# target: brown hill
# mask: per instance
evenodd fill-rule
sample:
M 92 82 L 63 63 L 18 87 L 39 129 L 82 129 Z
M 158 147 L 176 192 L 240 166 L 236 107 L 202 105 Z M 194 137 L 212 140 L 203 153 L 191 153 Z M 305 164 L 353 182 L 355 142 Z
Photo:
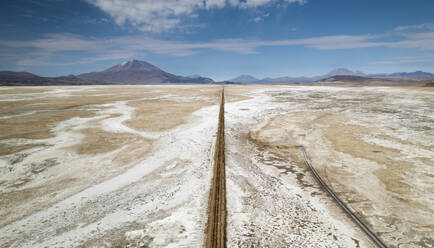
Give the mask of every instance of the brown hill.
M 191 78 L 180 76 L 168 73 L 149 63 L 143 61 L 132 60 L 116 65 L 106 70 L 99 72 L 94 72 L 78 75 L 79 78 L 93 80 L 103 82 L 109 84 L 150 84 L 173 83 L 213 83 L 213 80 L 201 77 Z

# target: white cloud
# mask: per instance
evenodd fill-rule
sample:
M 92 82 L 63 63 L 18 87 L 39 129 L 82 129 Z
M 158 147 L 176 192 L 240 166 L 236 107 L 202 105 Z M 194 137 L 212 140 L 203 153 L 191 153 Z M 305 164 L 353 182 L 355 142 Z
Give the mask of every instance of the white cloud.
M 275 2 L 279 2 L 275 0 L 250 0 L 240 1 L 238 0 L 236 6 L 238 6 L 242 8 L 254 8 L 266 5 Z M 282 2 L 291 3 L 297 3 L 301 5 L 307 3 L 307 0 L 285 0 Z
M 414 48 L 422 50 L 434 50 L 434 32 L 418 32 L 420 33 L 415 33 L 405 34 L 403 35 L 407 38 L 405 39 L 393 42 L 383 42 L 382 45 L 387 47 L 396 48 Z
M 307 2 L 307 0 L 285 0 L 286 2 L 291 3 L 297 3 L 301 5 L 308 3 Z
M 268 13 L 265 13 L 261 14 L 258 16 L 250 20 L 257 23 L 262 21 L 263 20 L 267 17 L 271 15 Z
M 24 58 L 17 61 L 16 65 L 19 66 L 31 66 L 29 67 L 36 66 L 64 66 L 82 64 L 88 64 L 97 62 L 102 61 L 122 59 L 129 59 L 140 55 L 136 53 L 126 53 L 122 52 L 120 53 L 101 54 L 89 57 L 82 58 L 74 61 L 66 62 L 51 61 L 49 56 L 43 59 L 39 58 Z
M 90 40 L 84 39 L 81 37 L 71 34 L 46 34 L 43 38 L 34 40 L 22 41 L 0 40 L 0 46 L 5 47 L 17 48 L 21 48 L 26 47 L 39 49 L 52 52 L 59 51 L 79 51 L 88 46 L 88 47 L 92 48 L 95 44 Z
M 226 0 L 208 0 L 203 3 L 205 3 L 205 7 L 209 9 L 210 8 L 216 7 L 219 8 L 223 8 L 226 4 Z
M 128 23 L 137 28 L 143 31 L 150 32 L 160 32 L 172 29 L 180 25 L 185 18 L 194 18 L 197 11 L 202 9 L 221 8 L 225 7 L 254 8 L 266 5 L 274 2 L 278 2 L 283 0 L 246 0 L 242 1 L 238 0 L 86 0 L 86 1 L 112 16 L 118 25 L 124 25 Z M 305 4 L 307 0 L 284 0 L 285 2 L 292 3 Z
M 430 54 L 432 55 L 416 56 L 410 56 L 391 58 L 383 60 L 376 61 L 371 64 L 386 65 L 406 64 L 426 63 L 433 62 L 434 62 L 434 54 Z
M 413 25 L 399 26 L 395 28 L 396 31 L 400 31 L 415 30 L 427 29 L 428 30 L 434 30 L 434 23 L 422 23 L 424 24 Z
M 372 47 L 382 45 L 377 42 L 371 41 L 376 38 L 376 36 L 366 35 L 355 36 L 343 35 L 337 35 L 333 36 L 325 36 L 317 37 L 302 39 L 297 39 L 274 41 L 263 42 L 263 46 L 289 46 L 300 45 L 312 48 L 319 50 L 329 50 L 344 49 L 361 48 Z
M 265 5 L 273 1 L 271 0 L 247 0 L 243 2 L 239 2 L 238 5 L 242 8 L 253 8 Z
M 40 39 L 25 41 L 0 40 L 0 47 L 21 48 L 32 49 L 43 52 L 53 54 L 60 52 L 81 51 L 85 53 L 100 54 L 112 53 L 119 54 L 123 53 L 127 54 L 149 52 L 174 56 L 184 56 L 191 55 L 198 52 L 202 49 L 211 49 L 221 51 L 233 52 L 241 54 L 247 54 L 256 53 L 255 49 L 259 47 L 294 46 L 300 45 L 320 50 L 344 49 L 377 46 L 377 44 L 367 40 L 372 36 L 326 36 L 303 39 L 280 40 L 268 41 L 241 39 L 222 39 L 205 42 L 190 42 L 170 41 L 150 38 L 146 36 L 127 36 L 112 38 L 91 39 L 70 34 L 49 34 Z
M 192 14 L 194 10 L 204 7 L 204 2 L 199 0 L 166 0 L 162 1 L 158 0 L 146 0 L 142 1 L 138 0 L 88 0 L 88 2 L 98 7 L 105 12 L 106 12 L 114 18 L 117 24 L 122 25 L 128 22 L 134 26 L 144 31 L 150 31 L 155 32 L 167 30 L 172 28 L 181 23 L 180 17 Z
M 70 63 L 82 64 L 105 60 L 119 59 L 142 56 L 148 53 L 160 54 L 172 56 L 189 56 L 200 52 L 205 49 L 245 54 L 257 53 L 257 48 L 264 47 L 276 47 L 301 46 L 318 50 L 332 50 L 377 47 L 383 47 L 403 49 L 414 49 L 430 51 L 434 51 L 434 32 L 413 32 L 394 37 L 396 41 L 383 41 L 386 36 L 382 35 L 341 35 L 323 36 L 298 39 L 274 40 L 258 40 L 234 38 L 230 39 L 221 39 L 203 42 L 172 41 L 159 39 L 154 39 L 144 35 L 136 36 L 126 36 L 110 38 L 90 38 L 69 34 L 48 34 L 39 39 L 24 41 L 0 40 L 0 63 L 23 65 L 40 65 L 63 58 Z M 413 61 L 431 61 L 432 57 L 410 57 L 399 60 L 403 63 L 409 63 Z M 76 57 L 69 55 L 76 53 Z M 384 60 L 383 63 L 392 63 Z

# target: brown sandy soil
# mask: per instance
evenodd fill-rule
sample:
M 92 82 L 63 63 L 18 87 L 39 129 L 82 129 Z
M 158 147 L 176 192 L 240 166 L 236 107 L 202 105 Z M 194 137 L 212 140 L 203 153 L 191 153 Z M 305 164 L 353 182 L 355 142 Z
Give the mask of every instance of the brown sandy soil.
M 234 94 L 243 94 L 250 97 L 245 101 L 226 104 L 226 158 L 228 206 L 228 247 L 371 247 L 370 241 L 365 238 L 358 230 L 322 191 L 305 166 L 300 149 L 301 141 L 304 134 L 303 124 L 314 119 L 314 114 L 320 112 L 310 110 L 311 116 L 307 115 L 300 106 L 274 96 L 284 94 L 292 87 L 280 86 L 246 85 L 232 91 L 232 86 L 227 86 L 226 93 L 228 97 Z
M 169 99 L 154 99 L 150 100 L 144 99 L 140 100 L 130 101 L 127 105 L 135 108 L 131 119 L 124 122 L 124 124 L 134 129 L 142 131 L 146 130 L 151 131 L 162 131 L 173 128 L 179 125 L 184 124 L 189 116 L 189 114 L 205 106 L 215 105 L 218 100 L 218 92 L 213 88 L 208 89 L 203 89 L 200 91 L 193 91 L 190 89 L 179 89 L 170 94 L 176 94 L 180 99 L 176 101 Z M 164 111 L 160 111 L 160 109 L 164 109 Z
M 153 247 L 178 246 L 201 247 L 204 243 L 207 208 L 218 111 L 220 86 L 163 86 L 6 87 L 0 89 L 0 233 L 0 247 L 33 247 L 146 246 Z M 228 247 L 286 247 L 290 245 L 304 247 L 369 247 L 370 243 L 319 187 L 304 164 L 299 146 L 305 146 L 314 166 L 340 197 L 391 247 L 430 247 L 434 246 L 433 157 L 433 88 L 405 87 L 338 87 L 231 85 L 226 87 L 225 119 L 228 221 Z
M 187 122 L 193 112 L 205 106 L 217 104 L 220 86 L 157 86 L 149 87 L 131 86 L 119 87 L 85 86 L 83 87 L 55 87 L 33 88 L 20 87 L 3 88 L 0 104 L 0 155 L 3 162 L 2 171 L 3 176 L 0 180 L 0 227 L 47 207 L 89 187 L 122 173 L 147 156 L 152 149 L 152 144 L 155 140 L 147 136 L 146 132 L 169 130 Z M 121 128 L 125 125 L 133 129 L 111 130 L 106 123 L 113 123 Z M 121 103 L 132 109 L 116 108 Z M 132 111 L 131 116 L 128 111 Z
M 432 176 L 433 160 L 433 140 L 432 125 L 434 121 L 432 110 L 434 98 L 432 89 L 421 87 L 316 87 L 302 86 L 298 87 L 276 86 L 269 86 L 261 92 L 270 98 L 263 100 L 264 112 L 254 114 L 258 121 L 249 128 L 248 136 L 262 154 L 272 154 L 273 158 L 262 162 L 280 168 L 286 173 L 295 174 L 299 184 L 307 189 L 312 186 L 305 182 L 310 171 L 303 171 L 304 164 L 298 146 L 304 145 L 315 167 L 321 175 L 340 197 L 345 202 L 380 236 L 389 247 L 432 247 L 434 243 L 434 220 Z M 282 160 L 294 167 L 281 166 Z M 244 108 L 253 109 L 246 104 Z
M 433 215 L 434 210 L 427 200 L 426 195 L 430 190 L 429 186 L 425 184 L 419 185 L 418 180 L 424 180 L 429 181 L 429 174 L 419 177 L 420 172 L 434 165 L 432 158 L 429 154 L 410 158 L 406 152 L 393 145 L 381 145 L 385 143 L 406 145 L 404 149 L 433 151 L 427 149 L 426 145 L 419 145 L 384 134 L 381 129 L 365 127 L 348 123 L 350 118 L 337 115 L 325 118 L 319 121 L 318 125 L 325 125 L 321 129 L 323 139 L 327 140 L 336 152 L 343 153 L 359 160 L 359 170 L 351 169 L 342 162 L 335 161 L 330 165 L 319 164 L 322 174 L 334 187 L 368 222 L 372 227 L 380 232 L 385 240 L 389 241 L 390 247 L 397 247 L 403 243 L 407 243 L 411 246 L 418 247 L 426 247 L 430 244 L 434 244 L 434 238 L 431 233 L 434 229 L 433 219 L 425 217 Z M 364 137 L 375 137 L 380 142 L 376 143 L 365 141 Z M 373 189 L 380 191 L 373 195 Z M 340 162 L 341 166 L 332 165 Z M 399 241 L 392 241 L 392 236 Z M 368 184 L 361 187 L 361 183 Z M 376 189 L 378 186 L 381 190 Z
M 105 131 L 100 129 L 92 128 L 88 128 L 86 129 L 82 129 L 82 134 L 85 134 L 84 138 L 81 143 L 71 148 L 75 150 L 77 154 L 96 154 L 107 153 L 121 148 L 129 144 L 136 143 L 141 144 L 145 144 L 143 150 L 147 151 L 146 146 L 146 139 L 142 138 L 141 136 L 128 133 L 114 133 Z
M 1 94 L 15 94 L 32 93 L 40 93 L 49 91 L 49 89 L 42 87 L 1 87 L 0 90 Z

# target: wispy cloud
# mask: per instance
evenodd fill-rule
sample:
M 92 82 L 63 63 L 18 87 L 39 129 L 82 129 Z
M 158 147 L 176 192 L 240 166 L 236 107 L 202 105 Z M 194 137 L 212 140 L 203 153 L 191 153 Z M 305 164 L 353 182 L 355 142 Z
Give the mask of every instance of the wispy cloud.
M 122 53 L 99 54 L 94 55 L 85 57 L 80 59 L 68 62 L 61 62 L 53 60 L 51 56 L 45 56 L 41 58 L 34 57 L 24 58 L 17 61 L 16 66 L 23 67 L 47 66 L 66 66 L 84 64 L 88 64 L 103 61 L 122 59 L 129 59 L 140 55 L 136 53 L 130 53 L 120 52 Z
M 54 63 L 60 65 L 56 60 L 60 58 L 65 58 L 67 64 L 76 64 L 93 63 L 97 61 L 120 59 L 141 56 L 150 53 L 174 56 L 189 56 L 200 52 L 205 49 L 244 54 L 257 53 L 257 48 L 264 47 L 276 47 L 301 46 L 318 50 L 329 50 L 382 47 L 405 49 L 416 49 L 430 51 L 434 51 L 434 32 L 415 32 L 402 34 L 393 41 L 383 41 L 384 35 L 343 35 L 323 36 L 300 39 L 273 40 L 229 39 L 221 39 L 204 42 L 195 42 L 173 41 L 150 38 L 144 35 L 134 36 L 126 36 L 110 38 L 90 38 L 67 33 L 61 34 L 48 34 L 39 39 L 25 41 L 9 40 L 0 40 L 0 64 L 14 64 L 24 66 L 48 65 Z M 407 63 L 419 61 L 431 61 L 432 57 L 420 58 L 408 57 L 400 60 Z M 70 54 L 78 54 L 78 56 L 70 56 Z M 381 63 L 388 63 L 386 60 Z
M 395 28 L 396 31 L 400 31 L 415 30 L 427 29 L 428 30 L 434 30 L 434 23 L 422 23 L 424 24 L 411 25 L 399 26 Z
M 230 7 L 235 8 L 255 8 L 278 2 L 297 3 L 301 5 L 305 4 L 308 0 L 166 0 L 162 1 L 148 0 L 86 0 L 86 1 L 112 16 L 118 25 L 122 25 L 129 24 L 145 32 L 160 32 L 172 29 L 181 25 L 184 19 L 193 18 L 197 16 L 197 11 L 218 8 Z
M 434 50 L 434 31 L 429 31 L 425 32 L 411 33 L 404 34 L 402 35 L 406 38 L 396 41 L 392 42 L 386 42 L 378 43 L 386 47 L 395 48 L 413 48 L 423 50 Z
M 434 54 L 430 54 L 432 55 L 416 56 L 410 56 L 398 57 L 381 60 L 376 61 L 371 64 L 383 65 L 387 65 L 406 64 L 412 64 L 421 63 L 434 62 Z
M 49 34 L 39 39 L 26 41 L 0 40 L 0 51 L 14 49 L 18 58 L 50 57 L 56 57 L 63 53 L 80 52 L 87 54 L 91 57 L 97 57 L 106 58 L 106 54 L 112 54 L 109 58 L 123 58 L 121 54 L 142 54 L 148 52 L 173 56 L 188 56 L 199 52 L 204 49 L 209 49 L 221 51 L 232 52 L 240 54 L 249 54 L 256 53 L 256 48 L 261 47 L 294 46 L 304 46 L 320 50 L 343 49 L 377 46 L 376 43 L 368 41 L 371 36 L 326 36 L 303 39 L 277 40 L 271 41 L 240 39 L 222 39 L 205 42 L 187 42 L 163 40 L 150 38 L 146 36 L 127 36 L 111 38 L 88 38 L 67 33 L 65 34 Z M 26 58 L 26 64 L 30 65 L 29 60 Z M 22 64 L 21 59 L 17 63 Z M 88 61 L 93 63 L 94 59 Z
M 252 21 L 257 23 L 262 21 L 265 18 L 271 15 L 268 13 L 264 13 L 262 14 L 261 14 L 256 17 L 252 19 Z

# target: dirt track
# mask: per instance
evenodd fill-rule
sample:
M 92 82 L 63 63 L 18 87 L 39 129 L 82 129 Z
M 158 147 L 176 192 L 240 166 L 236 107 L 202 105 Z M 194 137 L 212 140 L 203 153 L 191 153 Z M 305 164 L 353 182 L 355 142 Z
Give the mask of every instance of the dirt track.
M 218 129 L 217 133 L 214 160 L 213 177 L 210 191 L 209 212 L 207 228 L 206 247 L 215 248 L 226 247 L 226 217 L 227 213 L 226 208 L 226 190 L 225 167 L 225 152 L 224 129 L 224 88 L 221 95 Z
M 304 158 L 306 164 L 309 168 L 311 171 L 313 175 L 321 186 L 335 201 L 344 212 L 358 225 L 361 229 L 377 246 L 378 247 L 382 248 L 386 248 L 386 245 L 378 238 L 376 234 L 371 231 L 351 210 L 347 207 L 345 203 L 343 203 L 329 187 L 323 180 L 316 171 L 310 162 L 304 146 L 301 146 L 301 148 Z

